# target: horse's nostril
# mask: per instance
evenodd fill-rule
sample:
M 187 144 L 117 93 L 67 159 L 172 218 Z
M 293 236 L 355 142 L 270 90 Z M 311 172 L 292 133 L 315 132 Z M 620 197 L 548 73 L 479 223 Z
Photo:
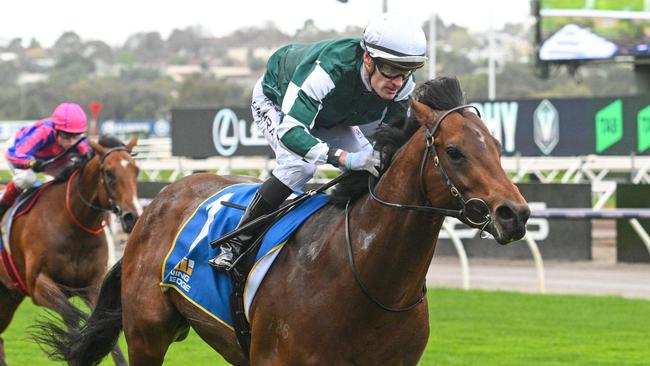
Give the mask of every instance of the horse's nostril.
M 528 219 L 530 214 L 530 210 L 528 206 L 515 203 L 507 203 L 498 207 L 496 211 L 497 219 L 503 223 L 508 222 L 519 222 L 525 224 Z
M 134 226 L 136 222 L 138 217 L 137 214 L 136 214 L 129 212 L 130 213 L 125 213 L 121 218 L 123 229 L 125 232 L 130 233 Z
M 496 211 L 496 213 L 499 218 L 499 219 L 508 221 L 513 220 L 516 216 L 512 209 L 510 207 L 506 205 L 501 205 L 503 206 L 498 207 Z

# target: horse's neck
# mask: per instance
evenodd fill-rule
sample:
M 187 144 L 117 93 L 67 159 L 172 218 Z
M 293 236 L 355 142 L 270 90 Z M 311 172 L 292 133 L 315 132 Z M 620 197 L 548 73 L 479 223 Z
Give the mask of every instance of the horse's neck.
M 369 280 L 369 286 L 382 292 L 382 298 L 396 301 L 411 302 L 420 292 L 430 263 L 432 259 L 437 239 L 444 217 L 428 213 L 382 206 L 368 196 L 355 204 L 350 223 L 353 245 L 360 270 L 364 273 L 362 277 Z M 384 201 L 414 205 L 422 205 L 426 202 L 422 195 L 421 181 L 419 166 L 424 148 L 423 143 L 420 149 L 416 146 L 410 146 L 413 151 L 403 151 L 376 186 L 374 193 Z
M 103 220 L 104 216 L 104 212 L 88 206 L 87 202 L 97 207 L 101 206 L 99 199 L 98 187 L 99 183 L 99 169 L 98 164 L 93 161 L 89 161 L 78 174 L 76 177 L 71 178 L 68 197 L 70 209 L 71 209 L 78 220 L 93 227 L 98 226 Z

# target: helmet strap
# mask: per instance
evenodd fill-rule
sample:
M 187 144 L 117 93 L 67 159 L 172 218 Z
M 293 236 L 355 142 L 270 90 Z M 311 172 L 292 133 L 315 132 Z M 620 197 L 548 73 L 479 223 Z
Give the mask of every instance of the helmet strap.
M 373 86 L 372 83 L 372 78 L 375 73 L 376 75 L 377 67 L 374 60 L 369 55 L 367 51 L 364 54 L 364 70 L 365 70 L 368 77 L 368 84 L 370 87 L 370 92 L 378 96 L 380 95 L 375 91 Z M 372 62 L 371 66 L 367 66 L 366 62 L 365 61 L 365 57 L 368 57 Z
M 376 75 L 376 65 L 373 64 L 370 71 L 368 73 L 367 71 L 368 77 L 368 85 L 369 83 L 371 93 L 378 95 L 378 94 L 374 89 L 374 88 L 372 84 L 372 78 L 375 73 Z

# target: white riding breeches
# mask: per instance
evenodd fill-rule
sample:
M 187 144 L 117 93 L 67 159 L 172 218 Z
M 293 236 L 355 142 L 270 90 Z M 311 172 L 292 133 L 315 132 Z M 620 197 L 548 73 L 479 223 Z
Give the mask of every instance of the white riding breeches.
M 284 148 L 277 138 L 277 129 L 282 117 L 281 108 L 263 94 L 262 79 L 261 77 L 254 87 L 251 107 L 254 121 L 258 129 L 262 132 L 276 156 L 276 166 L 272 174 L 286 185 L 295 191 L 302 191 L 305 184 L 315 175 L 316 165 L 305 161 L 298 155 Z M 330 146 L 352 152 L 364 150 L 373 150 L 372 146 L 357 126 L 337 126 L 329 129 L 315 127 L 309 131 L 313 136 L 329 144 Z

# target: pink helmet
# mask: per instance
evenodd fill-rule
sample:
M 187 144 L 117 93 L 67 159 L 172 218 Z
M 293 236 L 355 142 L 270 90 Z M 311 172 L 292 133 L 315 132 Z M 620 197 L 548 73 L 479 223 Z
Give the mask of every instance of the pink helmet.
M 77 103 L 62 103 L 54 109 L 52 116 L 52 120 L 54 124 L 54 129 L 69 133 L 84 133 L 87 129 L 87 118 L 83 109 Z

